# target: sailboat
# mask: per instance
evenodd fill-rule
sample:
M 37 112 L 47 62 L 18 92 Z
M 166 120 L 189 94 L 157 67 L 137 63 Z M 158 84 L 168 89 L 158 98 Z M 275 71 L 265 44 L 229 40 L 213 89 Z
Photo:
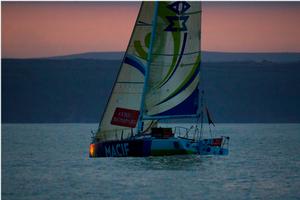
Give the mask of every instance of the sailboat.
M 229 138 L 224 136 L 205 138 L 203 132 L 204 106 L 201 100 L 200 84 L 201 42 L 201 2 L 190 2 L 180 1 L 170 2 L 164 1 L 154 2 L 148 1 L 142 3 L 129 43 L 109 98 L 101 118 L 98 130 L 93 133 L 89 151 L 89 157 L 137 157 L 160 156 L 184 154 L 217 155 L 227 155 Z M 162 121 L 186 118 L 200 119 L 201 124 L 192 126 L 190 128 L 174 126 L 163 126 Z M 207 111 L 207 115 L 211 126 L 212 121 Z

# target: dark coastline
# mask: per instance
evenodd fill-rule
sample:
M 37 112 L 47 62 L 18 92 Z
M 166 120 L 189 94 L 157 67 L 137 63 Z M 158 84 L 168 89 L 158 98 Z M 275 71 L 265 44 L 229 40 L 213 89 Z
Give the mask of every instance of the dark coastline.
M 117 60 L 102 60 L 90 59 L 2 59 L 2 123 L 97 123 L 101 115 L 121 61 Z M 217 62 L 203 62 L 202 67 L 202 85 L 205 90 L 206 102 L 216 123 L 300 123 L 300 61 L 278 62 L 263 60 L 261 61 Z M 189 120 L 182 121 L 189 122 Z

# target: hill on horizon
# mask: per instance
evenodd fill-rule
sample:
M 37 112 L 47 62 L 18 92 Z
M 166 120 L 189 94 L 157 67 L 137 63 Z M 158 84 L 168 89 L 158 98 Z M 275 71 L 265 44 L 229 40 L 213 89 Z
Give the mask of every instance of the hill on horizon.
M 264 53 L 260 52 L 256 53 L 238 52 L 222 52 L 206 51 L 202 51 L 202 62 L 238 62 L 249 61 L 260 62 L 264 61 L 279 62 L 293 62 L 300 61 L 300 53 L 294 52 L 288 52 Z M 85 59 L 108 60 L 122 60 L 125 52 L 87 52 L 83 53 L 73 54 L 68 55 L 56 56 L 37 58 L 24 58 L 27 59 L 51 59 L 58 60 L 81 59 Z M 17 58 L 10 58 L 13 59 L 19 59 Z
M 102 113 L 120 65 L 120 60 L 73 59 L 52 60 L 48 59 L 2 59 L 2 69 L 1 73 L 2 83 L 2 123 L 84 123 L 88 122 L 97 123 Z M 202 70 L 201 86 L 205 89 L 206 102 L 216 123 L 300 123 L 300 62 L 279 63 L 267 62 L 219 62 L 217 63 L 203 63 Z

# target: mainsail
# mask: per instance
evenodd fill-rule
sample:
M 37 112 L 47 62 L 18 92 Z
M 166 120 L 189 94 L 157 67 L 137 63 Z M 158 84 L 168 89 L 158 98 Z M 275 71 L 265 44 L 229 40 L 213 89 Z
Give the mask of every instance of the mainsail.
M 189 116 L 193 116 L 197 115 L 199 101 L 198 96 L 199 71 L 200 65 L 201 51 L 200 38 L 201 34 L 200 30 L 201 10 L 201 6 L 200 2 L 188 2 L 178 1 L 176 2 L 159 2 L 156 23 L 156 28 L 154 32 L 155 36 L 153 43 L 152 58 L 149 65 L 149 77 L 146 82 L 147 88 L 145 92 L 144 111 L 144 119 L 148 118 L 153 119 L 167 118 Z
M 139 14 L 137 18 L 131 38 L 116 80 L 97 132 L 96 138 L 100 140 L 117 140 L 128 137 L 134 133 L 144 130 L 151 125 L 151 120 L 165 118 L 191 116 L 196 116 L 198 112 L 198 91 L 200 59 L 200 34 L 201 6 L 200 2 L 187 2 L 180 1 L 176 2 L 143 2 Z M 142 130 L 137 130 L 137 121 L 145 123 L 143 128 L 139 127 Z

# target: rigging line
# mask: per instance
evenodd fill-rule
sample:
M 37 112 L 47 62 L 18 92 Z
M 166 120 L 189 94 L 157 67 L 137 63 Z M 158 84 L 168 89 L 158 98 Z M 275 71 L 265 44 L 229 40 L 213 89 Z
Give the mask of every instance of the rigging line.
M 179 119 L 184 118 L 182 119 L 189 118 L 196 118 L 196 119 L 200 116 L 197 114 L 193 114 L 189 115 L 174 115 L 158 116 L 144 116 L 143 119 L 147 120 L 151 120 L 166 119 Z

